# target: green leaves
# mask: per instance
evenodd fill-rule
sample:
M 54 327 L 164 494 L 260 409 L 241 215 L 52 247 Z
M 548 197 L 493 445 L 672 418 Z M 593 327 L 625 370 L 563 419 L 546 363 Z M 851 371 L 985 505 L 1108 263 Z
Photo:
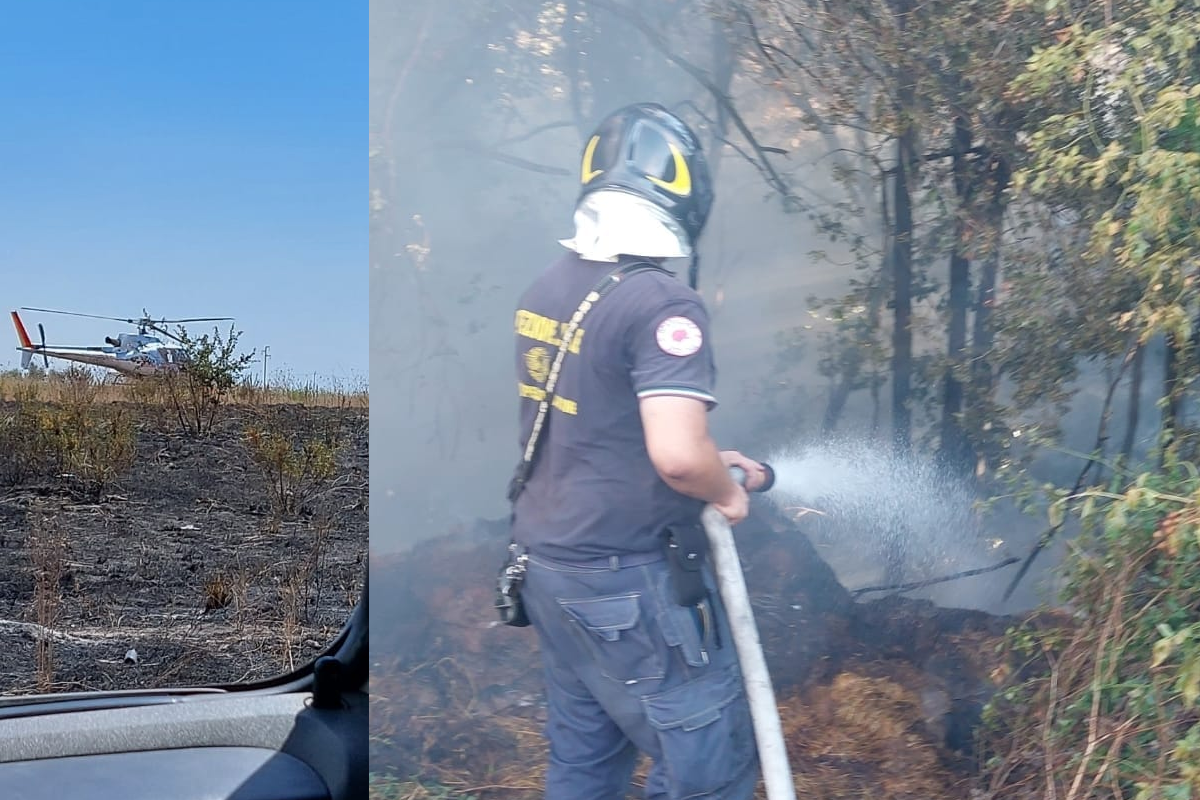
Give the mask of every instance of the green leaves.
M 1192 631 L 1189 627 L 1176 632 L 1170 632 L 1170 627 L 1161 623 L 1157 628 L 1160 632 L 1167 631 L 1162 637 L 1153 644 L 1152 653 L 1151 668 L 1157 667 L 1163 664 L 1175 651 L 1178 647 L 1192 635 Z
M 1032 51 L 1005 98 L 1023 115 L 1012 211 L 1025 225 L 1030 246 L 1012 245 L 1006 251 L 1006 278 L 1012 291 L 997 315 L 1005 371 L 1017 384 L 1012 410 L 1026 412 L 1046 403 L 1047 387 L 1062 386 L 1062 365 L 1054 347 L 1072 361 L 1091 355 L 1115 362 L 1130 340 L 1145 344 L 1166 333 L 1179 343 L 1190 342 L 1200 303 L 1200 284 L 1194 273 L 1200 258 L 1200 60 L 1200 6 L 1191 2 L 1115 0 L 1100 8 L 1082 10 L 1042 40 Z M 1200 374 L 1200 358 L 1180 350 L 1176 387 L 1191 386 Z M 1182 402 L 1177 395 L 1170 400 L 1170 414 Z
M 1190 708 L 1195 707 L 1197 698 L 1200 697 L 1200 653 L 1192 652 L 1180 670 L 1179 677 L 1176 687 L 1184 702 L 1185 707 Z
M 1052 528 L 1058 528 L 1064 523 L 1064 506 L 1063 501 L 1059 500 L 1049 504 L 1048 511 L 1049 522 Z
M 1193 723 L 1200 698 L 1200 478 L 1194 466 L 1168 460 L 1163 470 L 1133 476 L 1104 490 L 1092 489 L 1073 497 L 1058 497 L 1051 507 L 1052 521 L 1078 519 L 1083 528 L 1062 568 L 1063 603 L 1072 610 L 1070 617 L 1037 617 L 1037 623 L 1012 627 L 1005 638 L 1011 655 L 1026 671 L 1020 681 L 997 693 L 985 715 L 995 751 L 1009 754 L 984 768 L 985 778 L 997 776 L 993 798 L 1044 796 L 1047 788 L 1024 785 L 1031 773 L 1064 786 L 1081 779 L 1083 785 L 1121 785 L 1126 795 L 1152 797 L 1184 796 L 1200 783 L 1200 729 Z M 1023 775 L 1010 785 L 1008 776 Z
M 243 435 L 250 457 L 263 473 L 275 514 L 274 522 L 277 527 L 285 518 L 294 517 L 326 487 L 336 474 L 340 445 L 335 437 L 328 432 L 315 437 L 306 437 L 277 423 L 264 428 L 249 426 Z
M 1174 671 L 1173 688 L 1187 709 L 1194 708 L 1200 696 L 1200 624 L 1189 625 L 1174 632 L 1169 625 L 1162 623 L 1156 627 L 1162 637 L 1153 643 L 1150 664 L 1152 670 L 1163 666 L 1174 656 L 1178 655 L 1179 666 Z
M 183 429 L 195 436 L 205 435 L 212 429 L 218 410 L 253 359 L 255 353 L 238 353 L 238 343 L 242 333 L 231 328 L 225 337 L 215 327 L 212 335 L 206 334 L 194 338 L 180 325 L 177 336 L 184 350 L 184 365 L 181 370 L 168 373 L 161 379 Z

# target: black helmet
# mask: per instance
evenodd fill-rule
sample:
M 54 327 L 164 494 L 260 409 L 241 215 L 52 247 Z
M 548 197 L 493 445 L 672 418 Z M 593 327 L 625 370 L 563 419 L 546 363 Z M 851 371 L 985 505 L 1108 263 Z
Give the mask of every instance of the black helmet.
M 706 222 L 713 202 L 713 191 L 708 168 L 697 137 L 687 124 L 658 104 L 644 103 L 625 107 L 614 112 L 601 122 L 585 146 L 581 166 L 581 200 L 591 192 L 602 189 L 614 189 L 634 194 L 658 205 L 678 221 L 694 245 Z

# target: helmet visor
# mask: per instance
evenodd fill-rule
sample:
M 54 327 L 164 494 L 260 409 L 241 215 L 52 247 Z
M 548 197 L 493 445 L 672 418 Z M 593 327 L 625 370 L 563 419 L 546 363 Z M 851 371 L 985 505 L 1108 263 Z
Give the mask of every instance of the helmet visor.
M 630 163 L 640 174 L 668 182 L 674 181 L 677 177 L 677 169 L 675 155 L 667 141 L 655 127 L 645 125 L 639 122 L 634 129 L 634 135 L 630 137 L 631 141 Z

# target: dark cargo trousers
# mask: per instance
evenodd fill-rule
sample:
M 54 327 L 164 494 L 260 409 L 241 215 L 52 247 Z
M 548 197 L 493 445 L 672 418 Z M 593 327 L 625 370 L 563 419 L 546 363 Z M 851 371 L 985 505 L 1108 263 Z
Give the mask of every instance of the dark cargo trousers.
M 699 614 L 672 601 L 667 561 L 652 555 L 586 565 L 567 564 L 531 554 L 522 595 L 531 621 L 538 633 L 544 663 L 548 700 L 546 734 L 551 749 L 545 789 L 546 800 L 624 800 L 639 749 L 653 760 L 644 796 L 652 800 L 693 798 L 750 799 L 759 776 L 754 735 L 732 638 L 710 573 L 706 574 L 720 635 L 703 642 Z

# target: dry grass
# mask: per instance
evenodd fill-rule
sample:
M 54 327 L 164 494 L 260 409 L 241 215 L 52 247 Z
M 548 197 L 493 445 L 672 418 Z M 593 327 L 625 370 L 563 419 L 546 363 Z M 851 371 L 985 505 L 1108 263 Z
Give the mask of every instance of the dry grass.
M 51 520 L 39 513 L 33 517 L 32 530 L 29 542 L 29 553 L 33 577 L 33 615 L 39 631 L 34 648 L 36 684 L 39 692 L 49 692 L 54 685 L 55 669 L 54 642 L 51 633 L 59 625 L 62 608 L 62 582 L 68 560 L 68 543 L 65 533 Z
M 430 774 L 437 783 L 456 796 L 480 795 L 486 797 L 531 798 L 540 797 L 544 787 L 547 751 L 540 724 L 529 719 L 497 717 L 480 726 L 478 718 L 472 723 L 465 718 L 459 721 L 462 726 L 450 740 L 457 745 L 453 760 L 460 765 L 456 767 L 431 764 Z M 475 729 L 479 735 L 472 735 L 471 728 Z M 463 768 L 469 762 L 470 769 Z
M 207 611 L 219 610 L 228 606 L 234 601 L 234 586 L 232 580 L 223 572 L 218 572 L 209 578 L 205 583 L 203 608 Z
M 960 781 L 942 762 L 937 745 L 925 729 L 920 699 L 908 683 L 917 673 L 877 677 L 846 670 L 831 681 L 782 698 L 778 704 L 798 797 L 820 800 L 877 797 L 893 800 L 931 800 L 962 797 Z M 440 683 L 443 705 L 439 714 L 403 713 L 405 730 L 382 730 L 385 739 L 400 736 L 417 745 L 410 767 L 421 779 L 392 785 L 392 791 L 414 798 L 431 797 L 424 784 L 436 785 L 450 797 L 500 797 L 524 800 L 541 796 L 548 752 L 540 722 L 527 717 L 487 713 L 475 705 L 473 689 L 452 658 L 412 669 L 408 684 L 415 694 L 430 690 L 430 684 Z M 643 756 L 633 778 L 636 786 L 643 786 L 650 763 Z M 760 780 L 757 798 L 766 797 Z
M 84 381 L 79 378 L 81 370 L 68 370 L 38 376 L 12 371 L 0 373 L 0 401 L 59 403 L 80 401 L 86 404 L 128 402 L 143 406 L 165 406 L 170 401 L 153 380 L 137 379 L 125 382 L 102 381 L 95 379 Z M 362 381 L 299 379 L 284 375 L 264 388 L 260 380 L 246 379 L 235 387 L 230 397 L 231 404 L 243 406 L 297 405 L 347 409 L 369 409 L 369 389 Z
M 914 690 L 887 678 L 875 678 L 852 672 L 842 672 L 832 682 L 784 699 L 780 704 L 780 714 L 798 796 L 823 800 L 875 796 L 896 799 L 956 798 L 955 779 L 942 765 L 937 748 L 922 727 L 921 703 Z
M 233 404 L 250 406 L 273 405 L 302 405 L 308 407 L 327 407 L 343 409 L 369 409 L 369 392 L 367 387 L 360 383 L 351 384 L 335 379 L 327 384 L 314 381 L 286 381 L 263 388 L 260 383 L 246 381 L 235 387 L 231 397 Z

